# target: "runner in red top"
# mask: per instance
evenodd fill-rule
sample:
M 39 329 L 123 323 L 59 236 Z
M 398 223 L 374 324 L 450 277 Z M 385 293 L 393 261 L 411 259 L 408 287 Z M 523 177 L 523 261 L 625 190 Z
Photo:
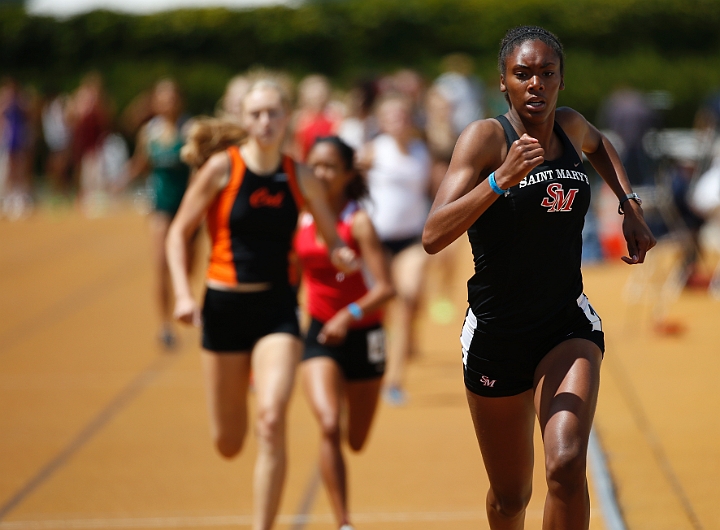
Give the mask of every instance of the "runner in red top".
M 341 530 L 350 529 L 347 499 L 345 466 L 341 450 L 340 411 L 347 406 L 347 434 L 350 447 L 358 452 L 365 444 L 377 405 L 385 363 L 384 331 L 381 325 L 381 307 L 394 293 L 384 252 L 368 215 L 355 202 L 367 194 L 365 182 L 353 166 L 354 152 L 347 144 L 335 136 L 319 138 L 309 153 L 308 162 L 317 178 L 325 184 L 329 203 L 337 217 L 336 231 L 345 244 L 362 257 L 363 270 L 350 273 L 339 273 L 330 262 L 326 246 L 318 234 L 312 217 L 308 214 L 302 217 L 295 239 L 295 250 L 303 271 L 304 285 L 307 291 L 308 309 L 312 319 L 306 338 L 302 367 L 302 377 L 312 407 L 322 431 L 320 458 L 321 474 Z
M 307 310 L 312 317 L 321 322 L 327 322 L 337 313 L 366 294 L 368 290 L 364 275 L 359 271 L 349 275 L 339 273 L 330 261 L 326 246 L 318 240 L 318 233 L 312 215 L 304 214 L 300 220 L 300 225 L 295 238 L 295 248 L 303 268 L 303 281 L 307 294 Z M 361 251 L 357 242 L 353 236 L 353 222 L 361 208 L 356 201 L 350 200 L 345 206 L 338 218 L 336 228 L 339 236 L 348 246 L 359 255 Z M 383 316 L 379 309 L 365 314 L 358 320 L 350 321 L 349 329 L 358 329 L 379 324 Z

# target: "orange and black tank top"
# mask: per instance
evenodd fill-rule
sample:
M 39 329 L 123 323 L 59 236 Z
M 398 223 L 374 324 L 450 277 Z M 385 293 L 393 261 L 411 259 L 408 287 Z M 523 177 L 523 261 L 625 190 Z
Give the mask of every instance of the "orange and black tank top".
M 283 156 L 279 169 L 268 175 L 257 175 L 247 168 L 238 147 L 234 146 L 226 150 L 231 161 L 229 182 L 215 199 L 208 210 L 207 223 L 212 245 L 207 278 L 232 286 L 241 283 L 270 282 L 277 284 L 288 284 L 288 257 L 297 223 L 299 210 L 303 207 L 303 198 L 298 185 L 295 163 L 290 157 Z

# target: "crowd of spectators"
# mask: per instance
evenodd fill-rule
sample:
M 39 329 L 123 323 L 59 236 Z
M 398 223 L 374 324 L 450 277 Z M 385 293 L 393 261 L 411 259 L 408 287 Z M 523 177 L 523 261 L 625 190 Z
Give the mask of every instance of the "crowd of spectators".
M 77 88 L 70 92 L 51 90 L 44 94 L 9 77 L 0 80 L 0 218 L 16 220 L 29 216 L 39 202 L 76 205 L 88 215 L 96 215 L 123 189 L 126 167 L 138 131 L 153 115 L 151 104 L 151 87 L 139 94 L 123 109 L 116 108 L 99 73 L 88 73 L 80 82 Z M 413 70 L 404 69 L 389 75 L 359 80 L 347 91 L 335 90 L 326 77 L 316 74 L 301 79 L 291 92 L 296 94 L 296 108 L 287 150 L 299 161 L 303 161 L 315 137 L 337 134 L 358 150 L 379 133 L 375 109 L 376 102 L 388 93 L 403 96 L 411 106 L 413 127 L 418 139 L 427 143 L 433 158 L 435 180 L 441 177 L 455 141 L 465 123 L 484 116 L 482 84 L 472 73 L 472 62 L 467 56 L 455 55 L 445 60 L 445 72 L 432 83 Z M 219 95 L 216 114 L 227 119 L 238 117 L 238 103 L 248 85 L 247 76 L 239 75 L 228 82 L 225 94 Z M 293 84 L 289 76 L 283 76 L 289 85 Z

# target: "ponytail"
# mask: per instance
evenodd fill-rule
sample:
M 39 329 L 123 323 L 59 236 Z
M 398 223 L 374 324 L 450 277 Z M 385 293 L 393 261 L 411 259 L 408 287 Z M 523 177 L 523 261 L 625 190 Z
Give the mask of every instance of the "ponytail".
M 224 119 L 205 117 L 193 121 L 189 129 L 185 145 L 182 148 L 180 154 L 181 160 L 191 167 L 199 168 L 214 154 L 225 150 L 232 145 L 237 145 L 243 142 L 247 136 L 245 130 L 235 123 Z

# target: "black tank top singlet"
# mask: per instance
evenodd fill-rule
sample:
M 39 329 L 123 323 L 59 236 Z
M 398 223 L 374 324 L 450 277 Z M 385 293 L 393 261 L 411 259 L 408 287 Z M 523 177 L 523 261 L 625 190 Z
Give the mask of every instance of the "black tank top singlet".
M 582 160 L 562 129 L 556 121 L 554 131 L 563 144 L 562 155 L 556 160 L 546 160 L 494 202 L 467 231 L 473 252 L 475 273 L 468 283 L 468 302 L 478 321 L 478 329 L 497 334 L 515 333 L 537 329 L 559 315 L 562 309 L 581 295 L 583 288 L 581 270 L 582 236 L 585 215 L 589 207 L 591 190 Z M 503 127 L 508 147 L 519 137 L 505 116 L 497 116 Z
M 296 181 L 295 162 L 288 157 L 283 157 L 281 165 L 273 174 L 263 176 L 257 175 L 247 167 L 237 146 L 227 150 L 231 160 L 230 181 L 211 205 L 207 217 L 212 246 L 207 278 L 233 285 L 242 282 L 271 282 L 278 285 L 287 284 L 289 280 L 289 255 L 303 199 Z

